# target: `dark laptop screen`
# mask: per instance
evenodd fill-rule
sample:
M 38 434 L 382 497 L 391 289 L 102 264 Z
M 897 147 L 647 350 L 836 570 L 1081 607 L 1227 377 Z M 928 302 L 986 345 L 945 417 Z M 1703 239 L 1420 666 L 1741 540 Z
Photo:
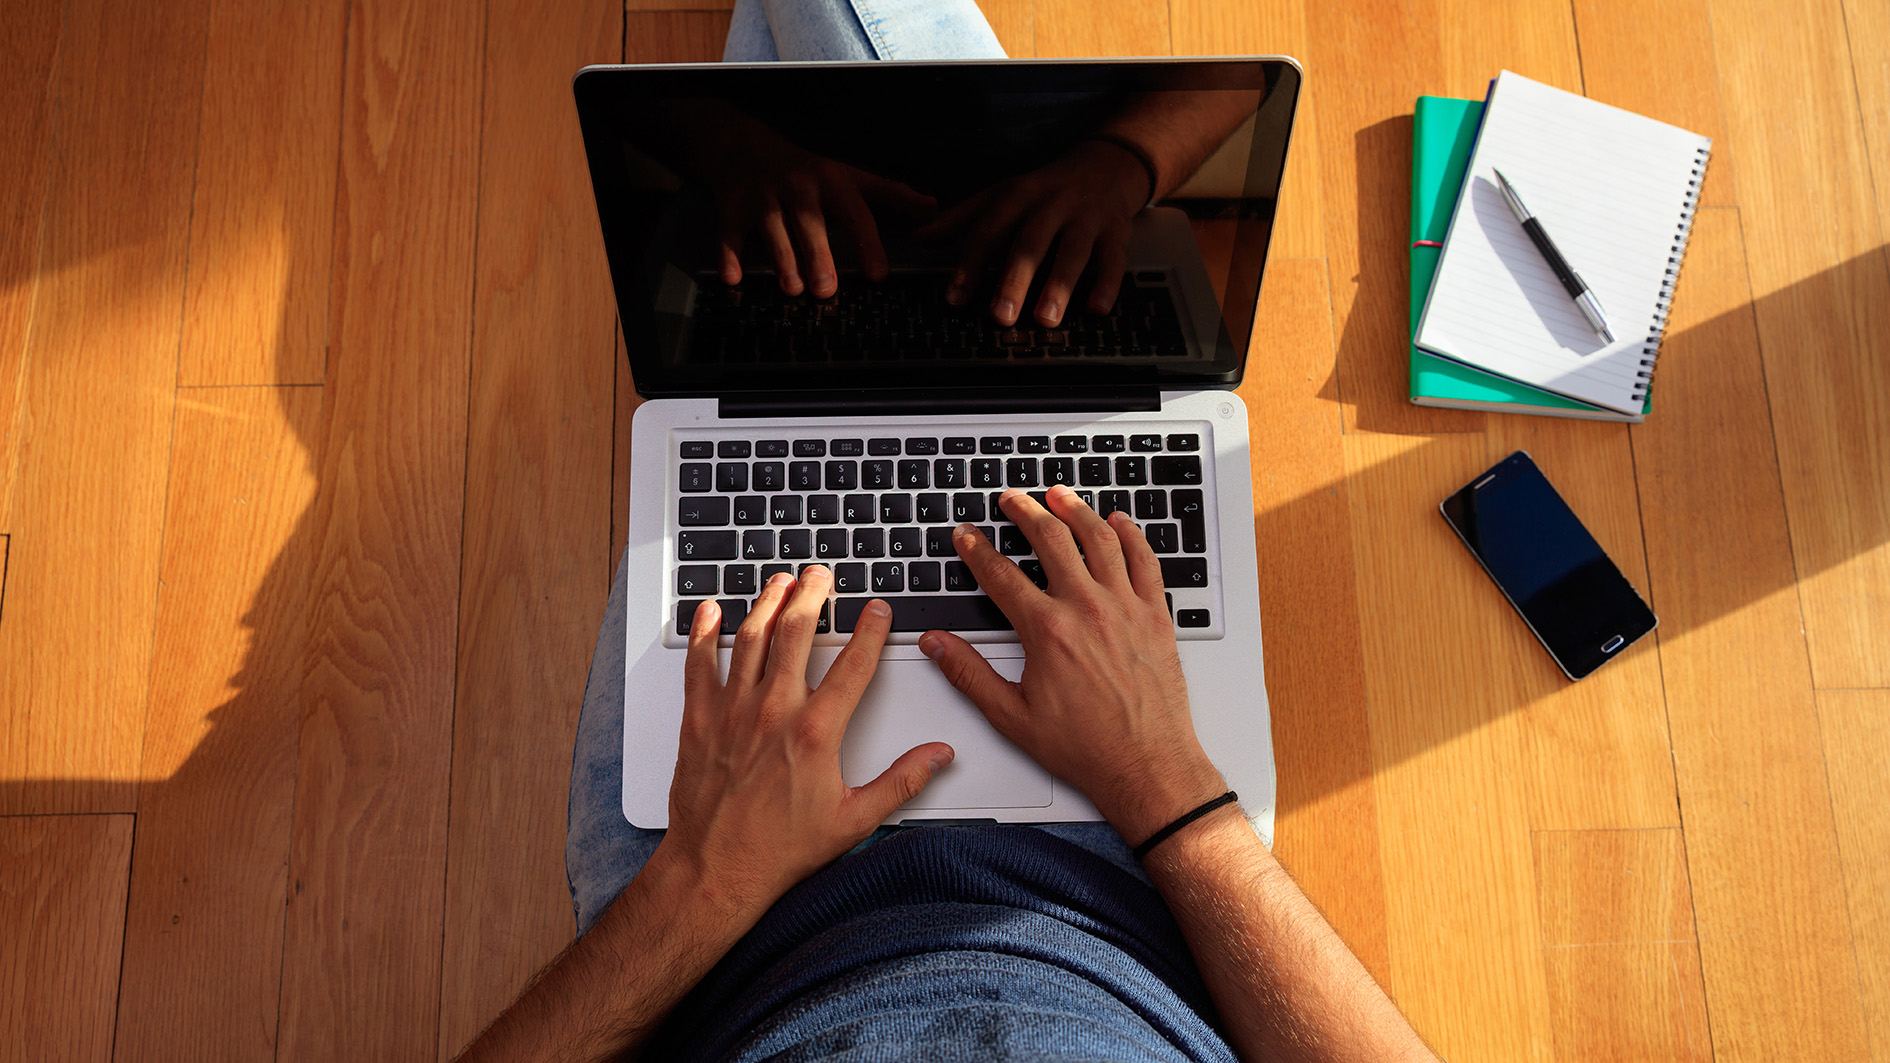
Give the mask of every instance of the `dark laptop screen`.
M 871 388 L 1199 387 L 1238 383 L 1249 340 L 1300 76 L 1285 60 L 1164 60 L 586 68 L 576 77 L 575 91 L 634 380 L 644 396 L 714 396 Z

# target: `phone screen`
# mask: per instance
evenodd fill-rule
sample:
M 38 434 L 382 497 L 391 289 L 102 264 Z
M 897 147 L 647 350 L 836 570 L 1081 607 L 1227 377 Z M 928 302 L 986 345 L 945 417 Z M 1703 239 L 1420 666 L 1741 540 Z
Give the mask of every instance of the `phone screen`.
M 1656 617 L 1526 453 L 1518 450 L 1443 502 L 1441 512 L 1571 680 L 1585 677 L 1656 626 Z

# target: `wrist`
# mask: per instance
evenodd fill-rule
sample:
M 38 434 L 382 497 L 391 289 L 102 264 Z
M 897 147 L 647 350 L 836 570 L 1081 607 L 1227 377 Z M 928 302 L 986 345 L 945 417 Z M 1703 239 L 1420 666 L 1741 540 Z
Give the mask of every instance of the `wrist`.
M 1103 795 L 1092 795 L 1099 811 L 1131 846 L 1138 845 L 1180 817 L 1225 792 L 1227 788 L 1220 774 L 1202 752 L 1199 756 L 1189 756 L 1137 775 Z

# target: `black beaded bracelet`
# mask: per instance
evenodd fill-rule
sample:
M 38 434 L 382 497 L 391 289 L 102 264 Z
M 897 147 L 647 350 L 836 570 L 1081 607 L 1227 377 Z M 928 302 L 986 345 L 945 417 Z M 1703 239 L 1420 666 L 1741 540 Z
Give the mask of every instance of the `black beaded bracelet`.
M 1134 848 L 1133 855 L 1138 862 L 1142 861 L 1150 851 L 1162 842 L 1180 830 L 1214 810 L 1237 801 L 1238 797 L 1236 793 L 1230 790 L 1183 815 L 1164 827 L 1142 843 Z

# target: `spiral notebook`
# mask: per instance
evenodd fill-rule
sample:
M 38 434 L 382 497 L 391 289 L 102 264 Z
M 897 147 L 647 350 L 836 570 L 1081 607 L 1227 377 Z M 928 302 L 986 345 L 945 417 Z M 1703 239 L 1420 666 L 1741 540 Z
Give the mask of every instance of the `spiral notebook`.
M 1493 83 L 1416 336 L 1417 346 L 1444 359 L 1608 410 L 1637 415 L 1643 408 L 1710 151 L 1709 138 L 1503 71 Z M 1574 268 L 1594 291 L 1617 338 L 1612 344 L 1601 342 L 1510 211 L 1494 179 L 1500 166 Z

